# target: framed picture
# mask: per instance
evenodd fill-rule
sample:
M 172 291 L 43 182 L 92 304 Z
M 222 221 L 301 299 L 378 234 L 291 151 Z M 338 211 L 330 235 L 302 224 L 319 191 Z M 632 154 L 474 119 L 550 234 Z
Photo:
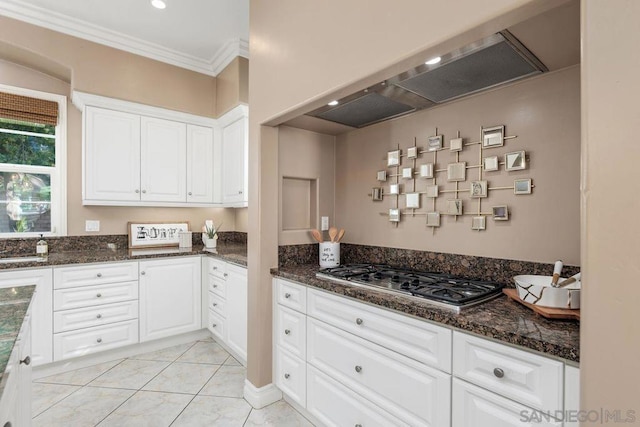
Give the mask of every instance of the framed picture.
M 407 150 L 407 158 L 410 159 L 414 159 L 418 158 L 419 152 L 418 147 L 414 147 L 409 147 Z
M 173 246 L 179 246 L 179 233 L 182 231 L 190 231 L 190 223 L 187 221 L 179 222 L 128 222 L 129 248 L 143 248 Z
M 452 163 L 448 165 L 447 169 L 447 173 L 448 181 L 466 181 L 466 162 L 460 162 L 458 163 Z
M 406 206 L 407 208 L 418 209 L 420 208 L 420 194 L 418 193 L 406 193 L 405 198 L 406 196 Z
M 484 216 L 474 216 L 472 219 L 472 230 L 485 230 L 486 228 L 486 217 Z
M 439 190 L 438 185 L 430 185 L 426 187 L 426 197 L 433 198 L 439 197 L 438 196 Z
M 393 195 L 397 195 L 400 193 L 400 189 L 399 184 L 390 184 L 390 187 L 389 194 Z
M 402 178 L 405 179 L 412 179 L 413 177 L 413 169 L 411 168 L 403 168 L 402 171 Z
M 482 128 L 482 146 L 485 148 L 490 148 L 499 147 L 504 145 L 504 137 L 505 125 L 500 125 L 502 126 L 497 126 L 485 128 Z
M 447 200 L 446 208 L 447 207 L 446 213 L 449 215 L 454 215 L 458 216 L 463 214 L 463 204 L 461 199 L 449 199 L 451 200 Z
M 440 213 L 438 212 L 428 212 L 426 215 L 426 225 L 429 227 L 440 227 Z
M 454 152 L 461 151 L 462 151 L 463 147 L 463 139 L 461 138 L 458 138 L 450 140 L 450 151 Z
M 487 171 L 498 171 L 499 169 L 499 165 L 498 156 L 492 156 L 488 157 L 485 157 L 483 162 L 484 164 L 484 170 Z
M 509 171 L 520 170 L 526 169 L 526 154 L 524 150 L 521 151 L 513 152 L 505 154 L 505 170 Z
M 443 144 L 443 135 L 433 135 L 435 136 L 430 136 L 428 139 L 428 143 L 427 145 L 428 151 L 437 151 L 441 149 Z
M 395 209 L 391 208 L 393 209 L 389 209 L 389 221 L 392 222 L 399 222 L 400 220 L 400 211 L 399 209 Z
M 499 206 L 493 206 L 492 208 L 493 216 L 493 220 L 496 221 L 508 221 L 509 217 L 508 212 L 508 206 L 506 205 L 501 205 Z
M 473 198 L 482 198 L 487 197 L 488 186 L 486 180 L 483 180 L 479 181 L 473 181 L 471 182 L 470 193 L 470 197 Z
M 384 170 L 377 172 L 377 181 L 384 182 L 387 180 L 387 172 Z
M 433 175 L 434 167 L 433 163 L 430 163 L 426 164 L 420 165 L 420 168 L 419 173 L 421 178 L 433 178 Z
M 372 193 L 371 193 L 373 202 L 374 201 L 382 201 L 383 199 L 383 189 L 380 187 L 375 187 L 373 188 L 372 189 Z
M 387 165 L 390 166 L 398 166 L 400 163 L 400 159 L 401 151 L 399 150 L 394 150 L 396 151 L 392 151 L 388 152 L 387 159 Z
M 532 181 L 529 177 L 528 179 L 518 179 L 514 181 L 514 194 L 519 195 L 531 194 L 532 192 Z

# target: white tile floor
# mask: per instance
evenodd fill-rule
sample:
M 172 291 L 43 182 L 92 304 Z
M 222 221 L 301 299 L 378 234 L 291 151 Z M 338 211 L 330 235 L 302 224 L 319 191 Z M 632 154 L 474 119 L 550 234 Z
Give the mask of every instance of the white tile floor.
M 33 383 L 33 427 L 76 426 L 153 426 L 230 426 L 271 426 L 286 427 L 313 426 L 305 418 L 284 401 L 279 401 L 260 410 L 253 409 L 242 397 L 246 370 L 218 344 L 208 339 L 72 371 L 39 379 Z

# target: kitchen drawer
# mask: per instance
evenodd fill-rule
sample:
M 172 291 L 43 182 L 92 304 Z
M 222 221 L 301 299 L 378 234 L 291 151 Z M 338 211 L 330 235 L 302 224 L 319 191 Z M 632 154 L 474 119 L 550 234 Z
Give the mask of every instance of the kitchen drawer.
M 306 315 L 279 305 L 277 305 L 275 332 L 276 336 L 276 343 L 294 355 L 304 360 L 306 356 Z
M 544 415 L 525 406 L 458 379 L 454 377 L 452 391 L 453 408 L 452 415 L 452 427 L 535 427 L 561 427 L 562 423 Z
M 360 396 L 351 390 L 310 365 L 307 368 L 307 411 L 324 425 L 333 427 L 354 426 L 380 427 L 397 426 L 409 426 Z
M 302 313 L 306 313 L 306 295 L 307 289 L 305 286 L 281 279 L 275 279 L 277 297 L 276 301 L 282 305 Z
M 209 291 L 217 295 L 222 298 L 226 299 L 226 282 L 217 277 L 208 274 Z
M 207 258 L 208 264 L 208 273 L 218 278 L 225 279 L 227 276 L 226 267 L 227 269 L 227 263 L 221 260 L 209 257 Z
M 226 322 L 224 318 L 220 316 L 216 313 L 209 309 L 209 321 L 207 327 L 212 334 L 224 342 L 226 341 Z
M 59 289 L 83 286 L 122 282 L 138 280 L 138 262 L 128 262 L 126 263 L 98 264 L 97 265 L 74 267 L 63 267 L 54 269 L 54 289 Z
M 138 317 L 138 301 L 134 300 L 120 303 L 108 304 L 54 312 L 54 333 L 58 333 L 68 331 L 123 321 L 137 319 Z
M 276 385 L 291 399 L 303 407 L 306 407 L 306 365 L 305 361 L 293 355 L 279 346 L 276 350 L 275 369 L 274 373 Z
M 317 368 L 407 424 L 414 426 L 449 426 L 450 414 L 450 375 L 425 365 L 421 363 L 315 319 L 307 317 L 307 362 Z
M 563 363 L 535 354 L 458 332 L 454 332 L 453 344 L 453 372 L 455 376 L 536 409 L 554 411 L 563 409 Z
M 54 311 L 71 309 L 134 300 L 138 300 L 138 281 L 112 284 L 89 286 L 78 288 L 58 289 L 54 291 Z
M 127 345 L 138 343 L 138 319 L 116 323 L 56 334 L 53 335 L 54 347 L 54 360 L 57 361 L 69 358 L 81 356 Z
M 226 300 L 218 295 L 214 294 L 213 292 L 209 292 L 209 309 L 216 313 L 222 317 L 226 317 L 227 312 L 226 311 Z
M 449 373 L 451 372 L 451 345 L 452 335 L 451 330 L 400 314 L 368 305 L 339 296 L 309 288 L 307 292 L 307 314 L 339 328 L 345 330 L 382 346 L 400 353 L 428 365 Z

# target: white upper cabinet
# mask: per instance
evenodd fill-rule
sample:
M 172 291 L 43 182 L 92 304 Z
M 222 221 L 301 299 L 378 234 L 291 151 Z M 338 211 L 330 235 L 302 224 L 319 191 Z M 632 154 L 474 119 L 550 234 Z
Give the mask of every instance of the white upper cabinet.
M 187 154 L 186 131 L 186 123 L 142 116 L 141 121 L 141 201 L 170 202 L 186 202 L 186 177 L 187 169 L 186 160 Z
M 247 106 L 240 105 L 224 115 L 219 120 L 222 130 L 222 201 L 224 205 L 240 207 L 247 206 L 248 200 L 248 110 Z
M 84 132 L 84 184 L 83 199 L 95 201 L 140 201 L 140 116 L 112 110 L 88 106 L 85 111 Z
M 187 173 L 186 177 L 187 201 L 195 203 L 213 203 L 213 181 L 214 181 L 212 164 L 214 144 L 214 136 L 213 129 L 209 127 L 198 126 L 188 124 L 187 129 Z

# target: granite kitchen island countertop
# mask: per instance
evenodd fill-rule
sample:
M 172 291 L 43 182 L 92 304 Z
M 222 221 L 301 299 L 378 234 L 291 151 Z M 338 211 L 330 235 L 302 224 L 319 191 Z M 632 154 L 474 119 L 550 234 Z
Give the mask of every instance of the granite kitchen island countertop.
M 493 300 L 461 310 L 460 313 L 435 306 L 426 302 L 400 295 L 395 295 L 357 286 L 346 285 L 314 277 L 319 268 L 316 264 L 302 264 L 271 269 L 273 275 L 345 296 L 378 306 L 411 315 L 422 319 L 510 344 L 516 345 L 575 363 L 579 363 L 579 341 L 580 327 L 577 321 L 548 320 L 534 313 L 529 309 L 503 295 Z

